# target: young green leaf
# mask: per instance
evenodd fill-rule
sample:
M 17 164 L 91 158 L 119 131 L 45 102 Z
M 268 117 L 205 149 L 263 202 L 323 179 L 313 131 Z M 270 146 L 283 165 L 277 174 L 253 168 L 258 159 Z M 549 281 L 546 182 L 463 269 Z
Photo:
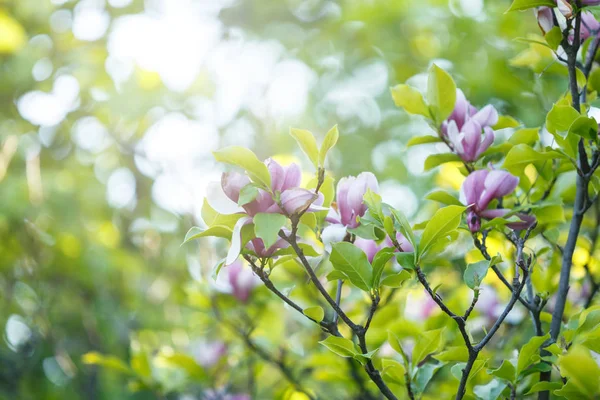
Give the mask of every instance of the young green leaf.
M 397 227 L 400 232 L 409 242 L 412 246 L 415 252 L 415 259 L 418 245 L 416 239 L 409 222 L 405 215 L 400 211 L 395 209 L 388 205 L 390 211 L 398 225 Z
M 266 249 L 270 248 L 279 238 L 278 234 L 280 230 L 286 223 L 287 219 L 284 215 L 275 213 L 259 213 L 254 216 L 254 230 L 256 237 L 262 239 Z
M 413 365 L 419 365 L 429 355 L 438 352 L 442 348 L 444 343 L 444 339 L 443 335 L 445 328 L 439 329 L 423 332 L 418 339 L 415 344 L 413 351 L 413 355 L 412 359 Z
M 422 235 L 419 250 L 420 256 L 424 255 L 439 239 L 443 238 L 459 226 L 462 214 L 466 208 L 463 206 L 451 205 L 438 210 L 427 224 Z
M 342 272 L 347 275 L 352 284 L 361 289 L 368 292 L 371 287 L 372 275 L 371 266 L 365 253 L 359 248 L 348 242 L 340 242 L 332 245 L 332 251 L 330 256 L 330 260 L 334 268 Z
M 324 317 L 324 311 L 322 307 L 318 306 L 312 306 L 314 307 L 309 307 L 303 310 L 303 313 L 307 316 L 318 322 L 322 321 Z
M 546 118 L 546 128 L 551 133 L 560 135 L 564 140 L 573 122 L 581 116 L 579 112 L 569 105 L 558 104 L 554 104 Z
M 493 370 L 489 370 L 488 373 L 501 379 L 503 379 L 513 383 L 515 382 L 517 377 L 515 368 L 511 361 L 505 359 L 499 368 Z
M 479 288 L 481 283 L 487 274 L 488 270 L 490 266 L 490 262 L 485 260 L 474 263 L 468 264 L 464 272 L 463 278 L 468 287 L 474 290 Z
M 402 283 L 411 278 L 411 274 L 406 270 L 403 270 L 398 273 L 386 276 L 385 278 L 381 280 L 380 285 L 389 287 L 393 288 L 397 288 L 401 287 Z
M 592 356 L 589 349 L 579 344 L 575 344 L 570 348 L 568 353 L 559 358 L 558 365 L 560 369 L 561 375 L 568 379 L 568 382 L 574 386 L 572 387 L 582 394 L 577 398 L 596 398 L 600 393 L 600 381 L 598 378 L 600 375 L 600 367 Z
M 594 118 L 584 116 L 580 116 L 572 123 L 569 129 L 568 133 L 577 135 L 582 137 L 586 139 L 597 141 L 598 139 L 598 124 Z
M 429 70 L 427 93 L 427 99 L 433 119 L 439 126 L 453 111 L 456 99 L 456 86 L 452 78 L 447 72 L 440 68 L 434 63 Z
M 212 152 L 217 161 L 234 165 L 240 167 L 246 171 L 253 182 L 261 183 L 265 188 L 270 188 L 271 184 L 271 178 L 267 166 L 257 158 L 255 154 L 249 149 L 239 146 L 231 146 Z
M 182 244 L 184 244 L 190 241 L 198 238 L 207 237 L 219 237 L 229 239 L 231 239 L 232 234 L 232 230 L 230 228 L 222 226 L 213 226 L 205 230 L 198 227 L 192 227 L 187 233 Z
M 462 206 L 462 204 L 457 198 L 446 191 L 442 190 L 436 190 L 431 192 L 425 196 L 426 199 L 439 202 L 443 204 L 450 205 L 455 205 Z
M 553 28 L 548 31 L 545 35 L 545 38 L 548 45 L 551 49 L 556 51 L 560 45 L 562 40 L 562 32 L 560 28 L 561 27 L 555 26 Z
M 292 128 L 290 130 L 290 135 L 295 139 L 302 150 L 308 157 L 314 166 L 317 167 L 319 166 L 319 151 L 317 145 L 316 140 L 314 136 L 310 131 Z
M 550 7 L 554 7 L 557 5 L 551 0 L 514 0 L 510 7 L 506 12 L 515 11 L 520 11 L 532 8 L 546 6 Z
M 530 339 L 529 342 L 522 347 L 519 353 L 516 371 L 517 375 L 521 374 L 528 366 L 534 362 L 537 362 L 539 359 L 538 351 L 540 347 L 550 336 L 548 333 L 544 336 L 535 336 Z
M 427 136 L 419 136 L 413 137 L 407 142 L 406 147 L 410 147 L 418 145 L 425 144 L 437 143 L 442 142 L 441 138 L 437 136 L 425 135 Z
M 382 274 L 384 269 L 386 265 L 389 261 L 394 255 L 395 249 L 391 248 L 383 248 L 374 256 L 372 264 L 372 270 L 373 268 L 371 287 L 377 288 L 380 284 Z
M 391 89 L 392 98 L 397 106 L 402 108 L 407 112 L 411 114 L 415 114 L 424 116 L 431 119 L 431 117 L 429 109 L 421 93 L 416 89 L 404 84 L 399 84 Z
M 334 336 L 328 336 L 325 340 L 318 342 L 326 347 L 331 351 L 337 354 L 342 357 L 353 357 L 359 353 L 356 351 L 354 343 L 350 340 L 345 338 Z
M 319 165 L 324 168 L 325 161 L 327 154 L 336 144 L 338 140 L 339 136 L 337 125 L 329 130 L 324 139 L 321 145 L 319 152 Z
M 82 361 L 84 364 L 97 365 L 112 369 L 126 374 L 132 374 L 132 371 L 128 365 L 120 359 L 115 356 L 109 355 L 104 355 L 97 352 L 88 352 L 82 356 Z
M 396 253 L 396 259 L 399 264 L 405 269 L 407 270 L 411 270 L 415 269 L 415 253 L 409 252 L 398 252 L 400 253 Z
M 238 204 L 239 206 L 243 206 L 255 200 L 258 195 L 258 189 L 255 184 L 250 183 L 242 188 L 239 195 Z
M 424 172 L 428 171 L 442 164 L 450 162 L 461 161 L 461 158 L 457 155 L 453 153 L 441 153 L 439 154 L 433 154 L 429 155 L 425 161 L 424 166 Z

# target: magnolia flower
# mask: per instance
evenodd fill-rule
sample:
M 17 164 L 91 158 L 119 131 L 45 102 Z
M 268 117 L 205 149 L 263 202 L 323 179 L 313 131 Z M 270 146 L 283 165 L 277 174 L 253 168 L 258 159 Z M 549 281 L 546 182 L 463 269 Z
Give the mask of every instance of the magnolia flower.
M 541 30 L 544 35 L 554 27 L 554 12 L 552 8 L 548 7 L 539 7 L 534 9 L 534 12 L 539 26 Z
M 512 193 L 519 183 L 519 179 L 506 171 L 494 170 L 490 171 L 486 170 L 479 170 L 470 174 L 465 180 L 461 188 L 460 197 L 461 202 L 469 207 L 467 214 L 467 222 L 471 232 L 476 232 L 480 230 L 481 226 L 481 218 L 490 219 L 503 216 L 511 211 L 508 209 L 487 209 L 492 200 L 501 198 Z M 524 214 L 517 214 L 522 221 L 508 224 L 506 225 L 514 229 L 525 229 L 532 225 L 535 221 L 534 217 Z
M 190 351 L 195 361 L 200 365 L 206 368 L 209 368 L 217 364 L 220 359 L 225 355 L 227 348 L 226 344 L 221 341 L 213 341 L 209 342 L 202 339 L 193 342 Z
M 492 105 L 488 105 L 479 111 L 467 101 L 462 91 L 457 88 L 455 108 L 452 113 L 442 125 L 441 130 L 443 136 L 447 141 L 454 152 L 460 156 L 466 162 L 472 162 L 477 160 L 481 155 L 494 142 L 494 135 L 492 126 L 496 124 L 498 120 L 498 113 Z
M 359 237 L 358 236 L 354 242 L 355 245 L 365 252 L 369 261 L 372 262 L 376 254 L 382 249 L 388 247 L 394 247 L 392 240 L 387 236 L 379 245 L 375 240 L 364 239 Z M 410 243 L 401 233 L 397 233 L 396 238 L 401 247 L 404 252 L 412 252 L 415 250 Z
M 254 199 L 241 206 L 238 205 L 243 188 L 251 184 L 250 180 L 246 175 L 235 172 L 223 173 L 220 186 L 216 184 L 209 185 L 207 199 L 212 208 L 221 214 L 243 214 L 234 227 L 229 251 L 224 265 L 230 265 L 238 258 L 241 248 L 241 231 L 244 225 L 252 223 L 254 216 L 259 213 L 276 213 L 290 215 L 296 214 L 304 211 L 311 212 L 325 209 L 319 206 L 324 202 L 322 193 L 317 194 L 313 191 L 299 187 L 301 180 L 301 171 L 298 165 L 293 163 L 285 168 L 271 159 L 266 159 L 266 163 L 271 179 L 271 193 L 259 188 Z M 269 249 L 265 250 L 263 241 L 258 238 L 248 244 L 248 248 L 255 250 L 261 249 L 262 254 L 273 253 L 277 248 L 286 247 L 283 243 L 279 241 Z M 280 202 L 275 201 L 278 197 Z
M 590 12 L 581 12 L 581 19 L 582 17 L 580 32 L 581 40 L 584 41 L 590 37 L 594 34 L 597 35 L 600 30 L 600 22 L 597 21 L 594 15 Z
M 248 268 L 245 268 L 241 262 L 237 261 L 226 268 L 228 282 L 231 290 L 231 294 L 243 303 L 246 303 L 252 291 L 260 282 L 259 278 Z
M 367 210 L 367 206 L 363 200 L 363 196 L 369 189 L 377 194 L 379 190 L 377 179 L 371 172 L 363 172 L 356 177 L 351 176 L 340 179 L 337 186 L 336 195 L 336 203 L 329 211 L 325 220 L 331 224 L 325 228 L 322 233 L 321 238 L 324 244 L 341 241 L 345 238 L 348 228 L 355 228 L 360 225 L 358 218 L 364 216 Z
M 573 6 L 570 0 L 556 0 L 558 11 L 567 18 L 573 17 Z M 581 6 L 587 6 L 600 5 L 600 0 L 581 0 Z

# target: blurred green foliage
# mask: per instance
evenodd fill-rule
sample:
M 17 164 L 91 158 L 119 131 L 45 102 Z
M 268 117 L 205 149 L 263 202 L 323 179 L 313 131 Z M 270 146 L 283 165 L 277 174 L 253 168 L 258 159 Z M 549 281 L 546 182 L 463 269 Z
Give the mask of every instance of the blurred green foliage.
M 352 375 L 363 372 L 331 354 L 313 351 L 321 332 L 285 310 L 265 288 L 256 288 L 247 307 L 212 287 L 212 268 L 223 253 L 226 245 L 216 240 L 180 247 L 181 239 L 198 218 L 203 199 L 194 193 L 194 181 L 204 190 L 203 176 L 213 178 L 215 166 L 209 150 L 197 155 L 186 151 L 188 137 L 162 135 L 158 147 L 168 147 L 166 161 L 141 145 L 152 127 L 166 115 L 177 113 L 179 120 L 196 121 L 217 131 L 216 144 L 195 126 L 201 145 L 249 144 L 261 158 L 273 154 L 305 160 L 287 133 L 290 126 L 313 130 L 321 138 L 337 122 L 341 137 L 329 160 L 331 169 L 337 178 L 373 169 L 417 221 L 419 202 L 436 181 L 453 190 L 458 189 L 453 170 L 422 174 L 423 154 L 406 148 L 408 138 L 428 133 L 428 126 L 394 107 L 389 87 L 425 72 L 433 60 L 449 71 L 474 104 L 491 104 L 529 126 L 540 126 L 553 102 L 564 90 L 564 74 L 518 68 L 512 60 L 529 46 L 516 40 L 538 30 L 530 13 L 505 13 L 510 1 L 411 0 L 203 1 L 3 0 L 0 4 L 0 288 L 3 299 L 0 310 L 4 341 L 0 349 L 0 397 L 8 399 L 132 399 L 184 395 L 206 398 L 206 389 L 225 386 L 233 393 L 254 392 L 255 398 L 304 399 L 294 389 L 294 379 L 328 398 L 361 398 Z M 183 28 L 158 45 L 144 28 L 125 53 L 144 43 L 151 66 L 172 57 L 176 63 L 193 62 L 203 43 L 209 43 L 188 84 L 165 85 L 165 76 L 184 74 L 179 70 L 153 70 L 135 60 L 130 65 L 107 50 L 136 33 L 136 27 L 118 37 L 114 30 L 130 15 L 142 13 L 157 20 L 168 13 L 167 2 L 189 10 L 195 24 L 219 24 L 215 40 L 189 36 L 204 33 Z M 375 316 L 369 340 L 376 344 L 386 340 L 389 329 L 403 338 L 445 326 L 441 315 L 409 321 L 401 312 L 408 300 L 405 292 Z M 274 47 L 275 51 L 228 61 L 229 53 L 220 55 L 218 46 L 240 43 Z M 283 264 L 271 278 L 290 290 L 306 276 L 295 266 Z M 259 67 L 272 61 L 293 61 L 305 76 L 276 75 Z M 205 369 L 197 361 L 216 340 L 227 344 L 226 356 Z M 240 83 L 258 81 L 251 89 L 238 91 L 215 73 L 227 69 Z M 133 184 L 109 187 L 113 174 L 120 169 L 133 180 L 134 196 L 126 196 Z M 216 115 L 217 102 L 237 105 L 242 94 L 246 100 L 229 115 Z M 296 286 L 294 295 L 309 304 L 314 295 L 312 287 Z M 442 381 L 430 393 L 449 394 L 456 384 Z M 269 112 L 282 102 L 291 101 L 294 112 Z M 362 294 L 348 291 L 346 301 L 362 303 Z M 444 279 L 461 279 L 455 270 L 445 268 Z M 270 79 L 281 78 L 288 86 L 269 88 Z M 467 299 L 465 290 L 450 299 L 461 304 Z M 286 365 L 292 378 L 282 379 L 281 365 Z M 36 90 L 46 93 L 47 97 L 25 98 Z M 220 59 L 218 66 L 209 67 L 211 57 Z M 83 361 L 109 366 L 102 370 Z M 94 30 L 105 24 L 105 30 L 94 36 Z M 171 17 L 184 21 L 186 12 Z M 192 179 L 185 168 L 193 166 Z

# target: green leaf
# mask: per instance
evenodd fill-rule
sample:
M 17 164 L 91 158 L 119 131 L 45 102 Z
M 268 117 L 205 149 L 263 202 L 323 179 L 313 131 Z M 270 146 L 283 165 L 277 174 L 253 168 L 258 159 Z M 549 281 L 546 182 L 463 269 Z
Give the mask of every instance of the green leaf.
M 342 357 L 353 357 L 359 353 L 355 349 L 354 343 L 350 340 L 345 338 L 334 336 L 328 336 L 325 340 L 318 342 L 336 354 Z
M 348 276 L 344 273 L 340 271 L 336 270 L 334 270 L 327 274 L 327 280 L 330 281 L 341 279 L 342 280 L 347 280 L 348 278 Z
M 558 205 L 549 205 L 535 209 L 534 208 L 533 213 L 536 217 L 537 221 L 539 225 L 544 225 L 557 223 L 561 223 L 566 221 L 565 217 L 564 208 L 562 205 Z
M 519 11 L 537 7 L 545 6 L 552 7 L 556 7 L 556 4 L 551 0 L 514 0 L 510 7 L 506 12 L 515 11 Z
M 389 206 L 390 211 L 398 225 L 397 229 L 399 230 L 402 235 L 406 238 L 413 247 L 416 253 L 417 251 L 418 245 L 416 239 L 409 222 L 404 213 Z M 415 259 L 416 255 L 415 253 Z
M 547 42 L 549 47 L 553 50 L 557 50 L 561 43 L 562 39 L 562 33 L 561 29 L 557 26 L 554 26 L 553 28 L 548 31 L 545 35 L 546 42 Z
M 415 269 L 415 254 L 411 252 L 398 252 L 400 253 L 396 253 L 396 259 L 397 261 L 403 268 L 407 270 L 411 270 Z
M 562 383 L 558 382 L 549 382 L 543 381 L 537 383 L 532 386 L 530 390 L 526 393 L 525 394 L 527 395 L 535 393 L 542 391 L 552 391 L 558 389 L 559 389 L 563 386 Z
M 314 307 L 309 307 L 303 310 L 303 313 L 307 316 L 318 322 L 322 321 L 324 317 L 324 311 L 322 307 L 318 306 L 312 306 Z
M 310 131 L 306 130 L 291 128 L 290 130 L 290 134 L 296 141 L 302 150 L 307 156 L 315 167 L 318 167 L 319 163 L 319 151 L 317 145 L 316 140 L 314 136 Z
M 447 72 L 440 68 L 434 63 L 429 70 L 427 93 L 427 99 L 433 119 L 437 125 L 441 124 L 452 112 L 454 108 L 456 99 L 456 86 L 452 78 Z
M 479 286 L 487 274 L 488 270 L 490 266 L 490 262 L 485 260 L 474 263 L 468 264 L 464 272 L 463 278 L 468 287 L 474 290 L 479 288 Z
M 281 214 L 273 213 L 258 213 L 253 217 L 254 226 L 254 230 L 256 237 L 262 239 L 266 249 L 267 249 L 274 245 L 279 238 L 278 234 L 280 230 L 285 224 L 287 220 L 287 217 Z
M 478 399 L 492 400 L 496 400 L 500 397 L 502 393 L 507 387 L 507 383 L 503 381 L 493 379 L 485 385 L 479 385 L 474 387 L 473 391 L 476 395 Z
M 212 152 L 217 161 L 226 163 L 237 166 L 245 170 L 248 174 L 251 180 L 257 183 L 261 183 L 266 188 L 270 188 L 271 184 L 271 178 L 267 166 L 257 158 L 257 156 L 249 149 L 239 146 L 231 146 Z
M 458 227 L 460 223 L 462 213 L 466 210 L 466 207 L 462 206 L 451 205 L 438 210 L 427 224 L 421 237 L 419 253 L 419 257 L 427 253 L 427 252 L 439 239 L 443 238 Z
M 592 356 L 589 350 L 581 345 L 575 344 L 570 349 L 568 353 L 558 358 L 558 364 L 562 376 L 568 379 L 568 382 L 576 388 L 588 398 L 593 398 L 600 393 L 600 381 L 598 378 L 600 375 L 600 368 Z
M 518 121 L 513 118 L 509 116 L 502 115 L 500 116 L 499 116 L 497 124 L 493 126 L 493 130 L 498 130 L 508 128 L 512 128 L 517 127 L 521 124 Z
M 389 359 L 381 359 L 382 367 L 382 373 L 386 379 L 398 385 L 405 385 L 406 381 L 405 377 L 406 371 L 405 367 L 397 361 Z
M 425 135 L 427 136 L 421 136 L 413 137 L 407 142 L 406 147 L 410 147 L 423 144 L 437 143 L 442 142 L 441 138 L 437 136 Z
M 504 360 L 499 368 L 492 370 L 488 370 L 488 373 L 501 379 L 503 379 L 513 383 L 515 382 L 517 377 L 515 368 L 513 364 L 508 360 Z
M 224 226 L 229 228 L 232 230 L 236 223 L 244 214 L 240 213 L 227 215 L 220 214 L 213 209 L 209 204 L 205 197 L 201 210 L 201 217 L 204 222 L 208 227 L 217 226 Z
M 443 204 L 450 205 L 455 205 L 462 206 L 462 204 L 457 198 L 446 191 L 442 190 L 436 190 L 431 192 L 425 196 L 426 199 L 439 202 Z
M 457 155 L 453 153 L 442 153 L 438 154 L 433 154 L 427 157 L 424 164 L 424 171 L 428 171 L 442 164 L 450 162 L 461 161 L 461 158 Z
M 387 276 L 381 281 L 380 285 L 395 288 L 401 287 L 402 283 L 407 280 L 411 278 L 411 274 L 406 270 L 399 271 L 399 273 Z
M 382 224 L 383 224 L 384 214 L 383 215 L 381 196 L 370 189 L 368 189 L 363 196 L 363 201 L 367 206 L 371 215 L 375 218 L 375 220 Z
M 389 331 L 388 332 L 388 342 L 392 348 L 394 350 L 399 354 L 401 355 L 406 365 L 408 366 L 408 358 L 402 347 L 399 339 L 393 332 Z
M 202 379 L 206 377 L 206 374 L 204 370 L 193 358 L 186 354 L 180 353 L 168 354 L 170 355 L 161 354 L 155 358 L 156 362 L 167 364 L 178 367 L 182 369 L 191 377 L 198 379 Z
M 421 93 L 416 89 L 405 84 L 401 84 L 391 88 L 392 97 L 396 106 L 403 108 L 407 112 L 411 114 L 415 114 L 424 116 L 431 119 L 431 117 L 429 109 Z
M 584 116 L 580 116 L 573 122 L 569 129 L 568 133 L 580 136 L 586 139 L 597 141 L 598 139 L 598 124 L 594 118 Z
M 477 374 L 479 372 L 486 366 L 487 360 L 478 360 L 474 362 L 474 363 L 468 378 L 466 382 L 470 382 Z M 454 365 L 451 369 L 452 374 L 456 379 L 460 380 L 465 367 L 466 363 L 459 363 Z
M 201 228 L 197 227 L 192 227 L 187 233 L 182 244 L 184 244 L 190 241 L 198 238 L 207 237 L 219 237 L 224 238 L 231 239 L 232 234 L 232 230 L 227 227 L 221 226 L 213 226 L 205 230 Z
M 508 142 L 514 145 L 522 144 L 526 144 L 533 145 L 539 141 L 539 128 L 528 128 L 526 129 L 521 129 L 513 133 L 508 140 Z
M 521 374 L 526 368 L 534 362 L 537 362 L 539 359 L 538 351 L 540 347 L 544 342 L 550 338 L 549 333 L 544 336 L 535 336 L 530 339 L 529 342 L 522 347 L 519 353 L 517 365 L 517 375 Z
M 432 357 L 438 360 L 444 362 L 466 362 L 468 359 L 468 349 L 464 346 L 454 346 L 448 348 L 440 353 Z
M 242 206 L 247 204 L 255 200 L 258 195 L 258 188 L 253 184 L 251 183 L 241 188 L 238 200 L 238 205 Z
M 413 354 L 412 361 L 415 366 L 420 364 L 431 354 L 438 352 L 442 348 L 444 341 L 443 335 L 445 328 L 439 329 L 423 332 L 416 341 L 415 346 L 413 350 Z
M 535 150 L 528 145 L 524 144 L 520 144 L 513 147 L 509 152 L 504 160 L 503 167 L 511 172 L 521 175 L 527 165 L 532 164 L 537 164 L 556 157 L 556 152 L 550 152 L 542 153 Z
M 332 244 L 332 251 L 330 256 L 330 260 L 334 268 L 342 272 L 347 275 L 349 280 L 357 287 L 365 291 L 369 292 L 372 278 L 371 271 L 371 266 L 364 251 L 350 243 L 344 242 Z
M 382 248 L 374 257 L 372 263 L 372 270 L 373 268 L 371 287 L 377 288 L 380 284 L 381 278 L 384 268 L 389 261 L 394 255 L 394 248 Z
M 559 104 L 554 104 L 546 118 L 546 128 L 551 133 L 560 135 L 564 140 L 573 122 L 581 116 L 579 112 L 569 105 Z
M 82 361 L 84 364 L 97 365 L 104 367 L 127 374 L 132 374 L 133 372 L 127 364 L 118 358 L 114 356 L 110 355 L 104 355 L 97 352 L 88 352 L 82 356 Z
M 362 217 L 361 219 L 361 223 L 358 227 L 354 228 L 348 228 L 347 232 L 354 234 L 359 237 L 366 239 L 379 241 L 385 238 L 385 234 L 382 230 L 371 223 L 367 223 Z
M 319 153 L 319 158 L 320 166 L 323 167 L 325 163 L 326 156 L 330 149 L 334 147 L 338 140 L 339 136 L 337 125 L 329 130 L 324 139 L 321 146 Z
M 588 87 L 592 90 L 596 91 L 600 91 L 600 69 L 594 69 L 591 73 L 588 80 Z

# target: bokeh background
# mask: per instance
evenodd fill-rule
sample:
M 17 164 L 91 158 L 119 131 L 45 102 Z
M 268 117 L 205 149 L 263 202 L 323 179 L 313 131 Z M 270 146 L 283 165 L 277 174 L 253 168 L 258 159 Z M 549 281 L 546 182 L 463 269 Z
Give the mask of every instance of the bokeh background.
M 211 151 L 230 144 L 249 146 L 262 158 L 271 156 L 308 165 L 288 134 L 290 126 L 308 129 L 321 139 L 330 127 L 338 123 L 341 138 L 329 161 L 333 176 L 339 177 L 370 170 L 377 174 L 384 200 L 404 211 L 414 221 L 422 209 L 421 200 L 434 183 L 456 189 L 458 171 L 450 167 L 423 174 L 423 160 L 436 146 L 405 148 L 408 138 L 430 132 L 423 120 L 409 116 L 394 106 L 388 87 L 407 81 L 421 87 L 432 61 L 449 71 L 475 105 L 490 104 L 530 126 L 539 126 L 552 100 L 562 91 L 561 78 L 545 70 L 518 67 L 539 65 L 542 55 L 517 39 L 538 31 L 531 12 L 504 14 L 510 0 L 2 0 L 0 6 L 0 324 L 4 334 L 0 349 L 0 399 L 207 398 L 205 387 L 231 386 L 233 392 L 247 392 L 249 386 L 258 386 L 256 398 L 272 398 L 286 392 L 286 384 L 266 367 L 244 375 L 257 358 L 241 349 L 242 341 L 219 329 L 217 319 L 202 310 L 210 292 L 228 292 L 214 283 L 211 272 L 227 245 L 214 239 L 179 247 L 188 228 L 201 224 L 200 214 L 207 183 L 218 179 L 222 168 L 213 161 Z M 284 331 L 285 308 L 268 302 L 263 342 L 269 350 L 284 342 L 301 355 L 302 340 Z M 136 365 L 137 378 L 82 363 L 82 356 L 93 350 Z M 228 338 L 228 355 L 212 370 L 197 367 L 218 339 Z M 161 365 L 154 356 L 181 354 Z M 328 374 L 316 376 L 326 386 Z M 250 383 L 252 373 L 260 383 Z

